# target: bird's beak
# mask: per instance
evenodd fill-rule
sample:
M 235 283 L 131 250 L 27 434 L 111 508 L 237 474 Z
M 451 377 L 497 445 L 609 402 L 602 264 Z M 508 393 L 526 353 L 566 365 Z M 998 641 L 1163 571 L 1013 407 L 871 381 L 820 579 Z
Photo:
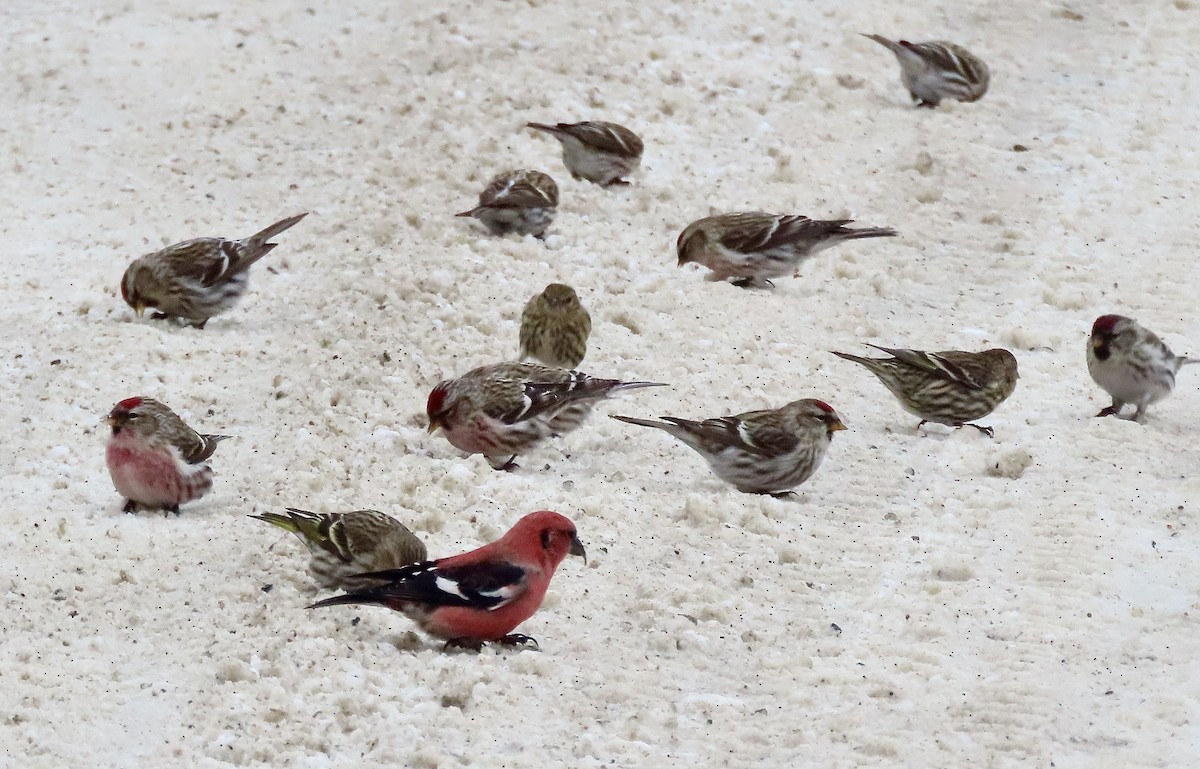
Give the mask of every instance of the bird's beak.
M 587 560 L 586 551 L 578 536 L 573 534 L 572 536 L 569 554 L 581 557 L 584 559 L 586 566 Z
M 445 421 L 443 415 L 430 416 L 430 422 L 427 429 L 427 433 L 431 434 L 436 431 L 440 427 L 445 427 Z
M 146 305 L 140 302 L 135 304 L 134 308 L 136 315 L 140 318 L 143 316 L 146 309 Z
M 1105 344 L 1105 340 L 1099 336 L 1093 336 L 1091 339 L 1091 344 L 1092 348 L 1100 348 Z
M 847 430 L 848 428 L 839 420 L 838 420 L 827 426 L 827 433 L 832 434 L 833 432 Z

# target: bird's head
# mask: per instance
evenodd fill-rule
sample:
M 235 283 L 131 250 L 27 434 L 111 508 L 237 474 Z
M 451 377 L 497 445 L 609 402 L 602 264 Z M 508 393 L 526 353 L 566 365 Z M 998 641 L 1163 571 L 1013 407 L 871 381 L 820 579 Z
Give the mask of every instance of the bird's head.
M 586 561 L 586 551 L 578 537 L 574 523 L 557 512 L 543 510 L 528 514 L 518 521 L 506 536 L 520 542 L 535 542 L 545 562 L 551 571 L 568 555 L 580 556 Z
M 110 412 L 106 419 L 112 430 L 114 436 L 130 430 L 139 435 L 148 435 L 154 432 L 157 425 L 153 407 L 157 402 L 147 398 L 137 397 L 132 397 L 123 400 L 116 404 Z
M 827 435 L 831 437 L 833 433 L 847 429 L 834 409 L 828 404 L 822 401 L 814 399 L 809 399 L 803 413 L 807 419 L 816 421 L 824 425 Z
M 707 246 L 708 238 L 707 233 L 702 225 L 704 220 L 700 220 L 691 224 L 678 236 L 676 249 L 678 260 L 678 267 L 696 261 L 697 254 Z
M 1091 349 L 1099 360 L 1107 360 L 1110 354 L 1110 344 L 1119 331 L 1119 327 L 1126 325 L 1129 319 L 1115 314 L 1099 316 L 1093 324 L 1090 340 Z
M 446 428 L 452 407 L 452 400 L 450 396 L 450 384 L 448 380 L 440 383 L 431 391 L 427 401 L 428 432 L 432 433 L 440 427 Z
M 542 297 L 548 306 L 555 309 L 561 309 L 573 307 L 579 304 L 579 299 L 575 290 L 571 287 L 567 285 L 559 283 L 553 283 L 546 286 L 542 293 Z
M 133 308 L 138 317 L 142 316 L 147 308 L 157 306 L 157 301 L 147 294 L 145 290 L 146 272 L 138 262 L 134 262 L 126 269 L 121 282 L 121 295 L 126 304 Z

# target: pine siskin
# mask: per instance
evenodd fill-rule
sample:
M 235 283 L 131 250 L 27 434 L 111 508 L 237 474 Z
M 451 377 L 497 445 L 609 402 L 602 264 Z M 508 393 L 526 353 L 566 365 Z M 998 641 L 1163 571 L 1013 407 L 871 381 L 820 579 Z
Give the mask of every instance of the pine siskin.
M 773 286 L 770 279 L 794 273 L 802 262 L 823 250 L 850 239 L 896 236 L 896 231 L 890 228 L 874 228 L 852 229 L 846 227 L 852 220 L 814 220 L 800 215 L 776 215 L 759 212 L 718 214 L 698 220 L 684 228 L 677 241 L 678 265 L 682 266 L 690 262 L 698 262 L 713 271 L 707 278 L 715 282 L 734 278 L 734 285 L 742 287 L 762 287 Z
M 147 308 L 156 308 L 153 319 L 173 319 L 203 329 L 209 318 L 233 308 L 247 291 L 250 267 L 278 245 L 267 241 L 298 223 L 307 212 L 280 221 L 247 238 L 234 240 L 211 237 L 180 242 L 134 260 L 125 271 L 121 283 L 121 292 L 124 300 L 140 317 Z
M 1096 416 L 1118 415 L 1126 403 L 1136 405 L 1136 410 L 1130 419 L 1140 421 L 1149 405 L 1165 398 L 1174 388 L 1176 374 L 1184 364 L 1200 363 L 1200 360 L 1176 356 L 1159 337 L 1130 318 L 1117 315 L 1104 315 L 1094 321 L 1087 351 L 1087 363 L 1089 372 L 1094 381 L 1112 396 L 1112 404 L 1099 412 Z
M 519 359 L 532 358 L 548 366 L 569 369 L 575 369 L 585 357 L 587 341 L 591 330 L 591 317 L 581 304 L 575 290 L 569 286 L 558 283 L 551 283 L 539 294 L 530 299 L 523 310 L 519 335 L 520 346 Z
M 594 378 L 582 373 L 527 363 L 506 362 L 477 368 L 458 378 L 441 382 L 430 393 L 427 404 L 430 433 L 440 427 L 451 444 L 468 454 L 482 453 L 494 469 L 502 470 L 515 469 L 515 457 L 548 436 L 566 433 L 578 428 L 589 414 L 594 403 L 622 391 L 662 385 L 650 382 L 627 382 Z
M 502 173 L 493 178 L 479 197 L 479 205 L 473 209 L 455 214 L 460 217 L 473 217 L 483 223 L 493 235 L 500 235 L 515 232 L 520 235 L 532 235 L 541 240 L 554 218 L 559 195 L 557 185 L 550 176 L 535 170 L 515 170 Z
M 126 500 L 124 512 L 133 512 L 139 507 L 164 510 L 178 515 L 181 504 L 200 498 L 211 489 L 213 472 L 205 462 L 212 456 L 218 443 L 229 436 L 198 434 L 163 403 L 149 398 L 133 397 L 118 402 L 106 419 L 113 430 L 106 447 L 106 462 L 115 488 Z
M 918 429 L 928 421 L 959 428 L 972 420 L 986 416 L 1011 395 L 1019 378 L 1016 359 L 1009 351 L 997 348 L 978 353 L 956 351 L 926 352 L 869 345 L 894 357 L 882 359 L 865 358 L 834 351 L 834 355 L 864 365 L 888 388 L 906 410 L 921 418 Z M 990 437 L 994 434 L 992 428 L 975 424 L 969 424 Z
M 837 413 L 826 403 L 813 399 L 802 399 L 773 410 L 762 410 L 705 420 L 701 422 L 665 416 L 659 421 L 611 415 L 613 419 L 636 425 L 658 428 L 674 436 L 702 455 L 717 476 L 745 493 L 785 495 L 812 476 L 823 460 L 834 432 L 846 429 Z
M 913 43 L 905 40 L 893 41 L 878 35 L 866 34 L 864 36 L 886 47 L 893 52 L 900 64 L 902 81 L 917 106 L 935 108 L 944 97 L 964 102 L 976 102 L 986 93 L 990 80 L 990 70 L 983 61 L 960 46 L 950 42 L 936 41 Z
M 603 186 L 630 184 L 623 178 L 639 168 L 644 149 L 643 141 L 629 129 L 616 123 L 601 121 L 585 121 L 573 124 L 563 123 L 553 125 L 531 122 L 526 127 L 549 133 L 562 144 L 564 164 L 575 179 L 584 179 Z
M 296 534 L 311 553 L 309 570 L 320 586 L 330 589 L 357 590 L 379 586 L 387 581 L 360 577 L 364 573 L 394 569 L 425 562 L 428 556 L 425 544 L 408 528 L 391 516 L 375 510 L 361 510 L 344 513 L 318 514 L 288 507 L 286 515 L 271 513 L 251 517 L 262 520 Z

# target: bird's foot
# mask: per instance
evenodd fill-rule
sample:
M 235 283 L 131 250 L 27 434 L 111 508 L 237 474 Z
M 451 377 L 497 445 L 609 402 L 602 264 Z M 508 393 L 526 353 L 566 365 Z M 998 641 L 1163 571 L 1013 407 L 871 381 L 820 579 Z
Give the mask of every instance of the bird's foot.
M 152 320 L 168 320 L 171 316 L 165 313 L 156 311 L 150 315 Z
M 772 281 L 765 279 L 761 280 L 753 277 L 746 277 L 732 281 L 732 285 L 740 288 L 749 289 L 769 289 L 773 290 L 775 287 Z
M 180 514 L 180 509 L 178 504 L 176 504 L 171 506 L 163 508 L 164 512 L 164 517 L 170 516 L 169 514 L 173 513 L 177 516 L 181 515 Z
M 536 639 L 524 634 L 510 634 L 498 639 L 497 643 L 506 646 L 521 646 L 537 650 L 541 649 Z
M 788 491 L 765 492 L 759 492 L 759 493 L 768 495 L 776 499 L 782 500 L 789 499 L 795 499 L 799 496 L 794 490 L 787 490 Z
M 631 182 L 620 178 L 609 181 L 606 187 L 622 186 L 631 186 Z
M 535 638 L 522 634 L 510 634 L 495 640 L 494 643 L 504 646 L 523 646 L 537 650 L 541 650 Z M 485 644 L 483 640 L 468 638 L 454 638 L 446 641 L 442 651 L 448 651 L 454 649 L 464 649 L 479 652 Z
M 131 499 L 127 499 L 122 509 L 126 513 L 135 513 L 137 509 L 137 503 Z
M 1120 407 L 1115 405 L 1111 405 L 1100 410 L 1095 416 L 1098 417 L 1119 416 Z
M 515 461 L 516 457 L 515 453 L 505 461 L 498 464 L 489 457 L 488 460 L 494 470 L 512 472 L 520 467 Z
M 443 651 L 449 651 L 453 649 L 464 649 L 479 652 L 483 645 L 483 642 L 476 639 L 464 638 L 453 638 L 446 641 L 443 647 Z
M 968 423 L 959 426 L 969 426 L 979 430 L 983 434 L 990 438 L 994 438 L 994 430 L 989 426 L 985 426 L 972 423 Z

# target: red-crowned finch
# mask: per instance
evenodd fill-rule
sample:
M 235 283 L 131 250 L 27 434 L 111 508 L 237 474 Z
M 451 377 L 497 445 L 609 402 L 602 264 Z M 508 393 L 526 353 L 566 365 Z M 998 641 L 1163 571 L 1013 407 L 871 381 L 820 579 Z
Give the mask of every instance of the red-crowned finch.
M 800 215 L 778 215 L 759 212 L 717 214 L 687 225 L 678 238 L 676 247 L 679 267 L 694 261 L 712 270 L 707 279 L 713 281 L 733 279 L 734 285 L 747 288 L 772 286 L 771 279 L 795 273 L 801 263 L 821 251 L 851 239 L 896 236 L 896 231 L 890 228 L 869 228 L 853 229 L 846 227 L 852 220 L 815 220 Z
M 477 218 L 493 235 L 502 235 L 512 232 L 541 239 L 554 219 L 558 200 L 558 188 L 551 176 L 535 170 L 515 170 L 501 173 L 492 179 L 479 197 L 479 205 L 470 210 L 461 212 L 455 216 Z
M 604 186 L 630 184 L 623 178 L 639 168 L 644 148 L 643 141 L 631 130 L 619 124 L 602 121 L 585 121 L 572 124 L 560 123 L 553 125 L 531 122 L 526 126 L 550 134 L 562 144 L 564 165 L 575 179 L 583 179 Z
M 575 369 L 584 358 L 591 327 L 591 317 L 582 305 L 575 290 L 569 286 L 553 282 L 527 303 L 522 314 L 519 336 L 520 348 L 518 358 L 523 359 L 532 358 L 548 366 Z
M 920 418 L 919 428 L 928 421 L 958 428 L 989 414 L 1013 392 L 1019 377 L 1016 358 L 1009 351 L 997 348 L 978 353 L 956 351 L 926 352 L 869 345 L 893 357 L 887 358 L 866 358 L 833 351 L 836 356 L 861 364 L 874 374 L 900 402 L 904 409 Z M 969 424 L 990 437 L 994 434 L 992 428 L 975 424 Z
M 658 421 L 611 415 L 613 419 L 636 425 L 660 429 L 672 435 L 700 454 L 719 478 L 733 485 L 741 492 L 782 496 L 811 477 L 823 460 L 834 432 L 846 429 L 837 413 L 826 403 L 813 399 L 801 399 L 776 409 L 752 411 L 736 415 L 695 421 L 673 417 L 663 417 Z
M 1137 407 L 1130 419 L 1140 421 L 1149 405 L 1166 397 L 1174 388 L 1176 374 L 1183 365 L 1200 362 L 1200 360 L 1176 356 L 1159 337 L 1130 318 L 1117 315 L 1105 315 L 1095 319 L 1087 349 L 1087 364 L 1090 375 L 1112 398 L 1112 404 L 1099 412 L 1097 416 L 1118 415 L 1125 404 L 1133 404 Z
M 348 604 L 378 604 L 403 613 L 430 635 L 447 640 L 447 645 L 478 647 L 485 642 L 520 644 L 537 642 L 525 635 L 512 635 L 512 631 L 539 609 L 556 568 L 568 554 L 587 558 L 572 521 L 554 511 L 540 511 L 523 516 L 500 540 L 463 554 L 408 567 L 362 575 L 366 578 L 387 580 L 386 584 L 319 601 L 308 608 Z
M 212 456 L 218 443 L 229 436 L 199 434 L 161 402 L 149 398 L 134 397 L 119 401 L 106 418 L 113 431 L 106 448 L 106 462 L 115 488 L 126 500 L 124 512 L 133 512 L 139 507 L 164 510 L 178 515 L 181 504 L 200 498 L 211 489 L 213 472 L 205 462 Z
M 949 98 L 964 102 L 976 102 L 986 93 L 990 80 L 990 70 L 983 61 L 960 46 L 946 41 L 936 41 L 913 43 L 905 40 L 893 41 L 875 34 L 863 35 L 889 49 L 896 57 L 901 67 L 902 82 L 916 104 L 921 107 L 937 107 L 942 99 Z
M 382 580 L 363 579 L 355 575 L 398 568 L 427 561 L 427 547 L 412 531 L 391 516 L 375 510 L 359 510 L 350 512 L 319 514 L 288 507 L 285 514 L 269 513 L 252 517 L 265 521 L 295 534 L 311 552 L 309 570 L 320 586 L 331 589 L 354 590 L 377 586 Z
M 515 469 L 515 457 L 548 436 L 562 434 L 578 428 L 586 418 L 595 402 L 625 390 L 664 385 L 659 383 L 600 379 L 578 372 L 526 363 L 506 362 L 477 368 L 458 378 L 441 382 L 430 393 L 426 406 L 430 433 L 440 427 L 450 444 L 469 454 L 482 453 L 492 467 L 499 470 Z
M 250 267 L 278 245 L 267 241 L 296 224 L 308 214 L 303 213 L 280 221 L 249 237 L 239 240 L 210 237 L 180 242 L 134 260 L 125 271 L 121 283 L 121 292 L 124 300 L 140 317 L 147 308 L 155 308 L 154 319 L 173 319 L 202 329 L 209 318 L 233 308 L 247 291 Z

